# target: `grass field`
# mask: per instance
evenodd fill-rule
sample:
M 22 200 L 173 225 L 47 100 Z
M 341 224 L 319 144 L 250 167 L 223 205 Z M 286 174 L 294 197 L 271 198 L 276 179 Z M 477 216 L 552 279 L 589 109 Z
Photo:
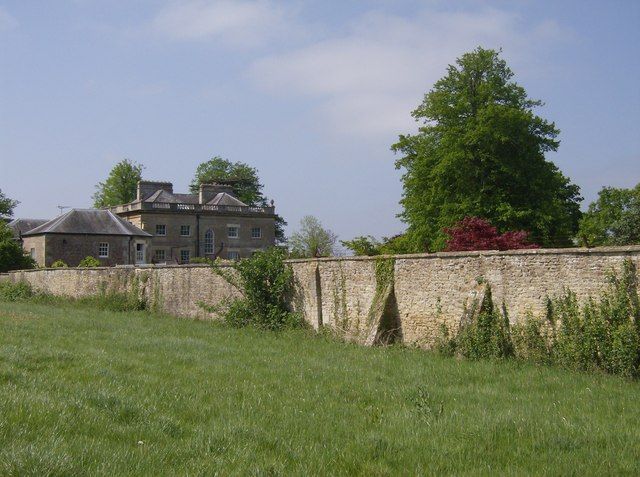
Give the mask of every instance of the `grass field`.
M 465 362 L 400 347 L 367 349 L 303 331 L 270 333 L 138 313 L 111 313 L 87 308 L 50 306 L 21 303 L 0 303 L 0 475 L 351 475 L 517 474 L 566 475 L 640 475 L 640 384 L 609 376 L 580 374 L 514 362 Z

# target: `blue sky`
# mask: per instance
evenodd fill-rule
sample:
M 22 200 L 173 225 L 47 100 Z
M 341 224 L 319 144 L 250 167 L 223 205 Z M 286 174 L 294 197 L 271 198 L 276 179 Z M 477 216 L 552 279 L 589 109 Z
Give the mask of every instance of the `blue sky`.
M 54 217 L 58 206 L 90 207 L 95 184 L 106 176 L 113 164 L 125 157 L 145 164 L 144 178 L 173 181 L 176 191 L 186 191 L 197 164 L 217 155 L 258 167 L 268 195 L 294 230 L 302 215 L 314 214 L 344 240 L 361 234 L 392 235 L 404 229 L 398 218 L 401 185 L 390 147 L 398 135 L 416 129 L 409 113 L 457 56 L 477 46 L 500 48 L 528 94 L 547 103 L 538 113 L 555 122 L 561 131 L 559 151 L 549 157 L 580 186 L 587 201 L 592 200 L 602 185 L 628 187 L 640 182 L 640 1 L 624 1 L 349 1 L 192 0 L 177 1 L 112 0 L 0 1 L 0 190 L 21 202 L 15 214 L 22 217 Z

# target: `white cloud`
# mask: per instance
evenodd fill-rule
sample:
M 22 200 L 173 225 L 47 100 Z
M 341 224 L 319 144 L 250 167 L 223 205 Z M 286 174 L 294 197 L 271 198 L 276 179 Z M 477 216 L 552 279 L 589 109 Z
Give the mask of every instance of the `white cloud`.
M 284 13 L 282 9 L 266 0 L 188 0 L 184 1 L 173 1 L 160 10 L 152 21 L 152 27 L 154 31 L 171 39 L 187 41 L 202 40 L 210 40 L 219 41 L 237 46 L 249 47 L 258 46 L 275 35 L 283 29 L 284 19 Z
M 494 9 L 473 12 L 460 12 L 424 11 L 418 15 L 408 18 L 379 13 L 366 14 L 352 25 L 347 34 L 338 38 L 330 38 L 293 51 L 261 58 L 252 65 L 249 76 L 258 87 L 277 94 L 306 96 L 320 99 L 318 112 L 323 125 L 337 132 L 367 136 L 384 134 L 395 135 L 415 127 L 415 123 L 409 114 L 436 80 L 444 75 L 446 66 L 463 53 L 479 46 L 498 48 L 503 47 L 508 60 L 518 73 L 519 61 L 534 64 L 533 58 L 544 48 L 561 37 L 562 29 L 555 23 L 525 24 L 516 14 Z
M 19 24 L 18 21 L 1 6 L 0 7 L 0 32 L 10 30 L 18 27 Z

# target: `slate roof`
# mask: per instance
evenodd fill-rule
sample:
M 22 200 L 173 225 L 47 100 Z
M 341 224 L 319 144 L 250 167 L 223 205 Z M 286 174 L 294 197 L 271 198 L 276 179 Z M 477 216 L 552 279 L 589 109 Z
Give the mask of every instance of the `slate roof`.
M 207 205 L 218 205 L 239 206 L 248 206 L 246 204 L 235 197 L 225 192 L 219 192 L 211 201 L 207 202 Z
M 164 190 L 160 189 L 145 199 L 144 198 L 144 202 L 174 203 L 198 204 L 198 194 L 187 194 L 171 193 Z
M 115 235 L 134 236 L 151 237 L 151 235 L 130 223 L 122 219 L 108 210 L 96 209 L 71 209 L 70 211 L 35 228 L 22 235 L 29 236 L 45 234 L 78 234 L 101 235 Z
M 47 222 L 50 219 L 39 219 L 17 218 L 12 220 L 7 224 L 9 228 L 13 231 L 15 237 L 18 238 L 33 229 Z

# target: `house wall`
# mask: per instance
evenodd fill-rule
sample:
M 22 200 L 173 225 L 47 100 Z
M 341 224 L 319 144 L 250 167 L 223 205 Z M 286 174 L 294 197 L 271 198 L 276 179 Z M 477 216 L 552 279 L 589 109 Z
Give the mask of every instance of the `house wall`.
M 23 247 L 27 252 L 32 248 L 36 248 L 36 260 L 40 266 L 48 267 L 57 260 L 62 260 L 71 267 L 77 266 L 81 260 L 88 256 L 96 258 L 105 266 L 113 266 L 133 263 L 135 259 L 135 243 L 145 244 L 148 250 L 148 238 L 110 235 L 46 234 L 48 235 L 24 237 Z M 109 243 L 109 256 L 105 258 L 99 257 L 99 243 Z M 147 262 L 149 257 L 144 257 Z
M 47 266 L 45 256 L 45 236 L 35 236 L 33 237 L 24 237 L 22 240 L 22 246 L 24 250 L 28 253 L 30 253 L 38 265 L 39 266 Z
M 608 274 L 620 270 L 626 258 L 640 268 L 640 246 L 588 249 L 530 250 L 507 252 L 473 252 L 445 253 L 388 257 L 353 257 L 290 261 L 294 274 L 295 291 L 290 304 L 313 328 L 328 327 L 348 339 L 368 344 L 382 321 L 386 320 L 398 327 L 401 342 L 428 347 L 437 339 L 442 322 L 455 332 L 465 311 L 487 284 L 491 286 L 495 304 L 505 303 L 512 323 L 521 320 L 528 313 L 543 314 L 546 296 L 557 296 L 568 286 L 582 302 L 601 292 L 608 282 Z M 209 267 L 190 265 L 137 268 L 104 268 L 91 270 L 65 269 L 12 272 L 0 278 L 13 281 L 26 280 L 38 289 L 57 295 L 82 296 L 107 288 L 126 289 L 137 284 L 149 303 L 156 309 L 180 316 L 204 318 L 216 316 L 203 310 L 199 302 L 214 305 L 239 293 Z
M 275 220 L 271 217 L 253 217 L 217 215 L 173 214 L 151 213 L 143 213 L 126 217 L 130 222 L 153 235 L 151 242 L 151 258 L 155 256 L 155 251 L 159 249 L 164 250 L 167 263 L 181 260 L 180 250 L 188 250 L 191 258 L 198 256 L 205 257 L 204 237 L 207 230 L 212 229 L 214 233 L 214 252 L 218 252 L 221 242 L 225 244 L 220 258 L 229 258 L 228 251 L 237 251 L 241 258 L 249 257 L 256 250 L 266 248 L 275 244 Z M 228 238 L 228 225 L 239 225 L 239 238 Z M 254 240 L 251 236 L 252 227 L 260 227 L 262 231 L 262 238 Z M 166 236 L 156 235 L 156 227 L 159 223 L 166 226 Z M 190 237 L 181 237 L 180 230 L 182 225 L 190 226 Z M 198 242 L 198 250 L 195 250 Z

